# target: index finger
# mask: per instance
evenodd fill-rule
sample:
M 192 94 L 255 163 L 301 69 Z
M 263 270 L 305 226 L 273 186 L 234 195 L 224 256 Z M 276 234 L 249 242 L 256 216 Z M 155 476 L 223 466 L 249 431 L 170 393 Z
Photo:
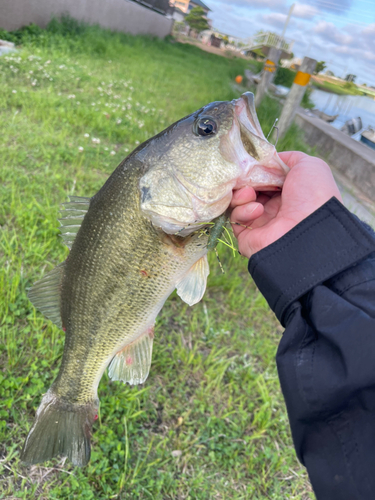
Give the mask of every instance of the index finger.
M 307 157 L 308 157 L 308 155 L 302 152 L 298 151 L 284 151 L 286 152 L 282 152 L 278 153 L 279 156 L 284 163 L 286 163 L 289 168 L 293 168 L 299 162 Z

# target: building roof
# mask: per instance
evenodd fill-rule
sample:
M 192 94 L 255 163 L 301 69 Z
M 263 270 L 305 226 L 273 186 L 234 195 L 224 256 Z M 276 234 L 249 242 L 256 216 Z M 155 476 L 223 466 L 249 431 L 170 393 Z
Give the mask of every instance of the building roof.
M 207 6 L 200 0 L 190 0 L 190 3 L 193 4 L 197 5 L 198 6 L 208 10 L 209 11 L 211 11 L 211 9 Z
M 176 11 L 180 14 L 184 16 L 188 15 L 187 14 L 187 13 L 183 11 L 178 7 L 175 6 L 174 8 L 175 10 Z

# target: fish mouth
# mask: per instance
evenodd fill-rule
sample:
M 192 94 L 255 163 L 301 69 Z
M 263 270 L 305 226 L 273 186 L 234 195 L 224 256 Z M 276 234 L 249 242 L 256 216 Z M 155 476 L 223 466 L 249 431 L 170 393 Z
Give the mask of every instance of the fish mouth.
M 262 131 L 256 112 L 254 101 L 254 95 L 250 92 L 246 92 L 240 98 L 233 101 L 234 109 L 234 117 L 232 130 L 230 132 L 230 138 L 236 152 L 234 155 L 236 163 L 242 168 L 242 174 L 236 184 L 235 189 L 250 185 L 255 189 L 259 191 L 280 189 L 284 182 L 289 169 L 285 163 L 281 160 L 277 153 L 275 146 L 268 142 Z

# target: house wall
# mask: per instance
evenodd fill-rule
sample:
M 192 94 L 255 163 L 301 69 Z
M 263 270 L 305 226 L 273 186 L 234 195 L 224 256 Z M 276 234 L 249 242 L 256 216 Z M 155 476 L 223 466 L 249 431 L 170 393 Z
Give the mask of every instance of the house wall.
M 122 32 L 133 34 L 147 34 L 162 37 L 170 35 L 174 21 L 158 13 L 129 0 L 4 0 L 0 0 L 0 27 L 9 31 L 14 30 L 31 23 L 35 23 L 44 29 L 53 16 L 59 17 L 63 14 L 67 14 L 76 19 L 91 24 L 98 24 L 103 27 Z
M 190 0 L 171 0 L 170 3 L 170 5 L 178 7 L 181 10 L 185 13 L 187 13 L 189 6 L 189 4 Z

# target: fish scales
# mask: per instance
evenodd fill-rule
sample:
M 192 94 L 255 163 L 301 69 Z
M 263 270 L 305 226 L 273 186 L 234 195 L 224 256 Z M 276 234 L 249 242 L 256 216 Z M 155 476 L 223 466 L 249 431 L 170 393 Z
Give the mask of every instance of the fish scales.
M 91 202 L 89 211 L 83 222 L 65 267 L 62 289 L 62 322 L 66 329 L 66 347 L 59 375 L 53 386 L 54 391 L 61 397 L 83 404 L 95 397 L 92 390 L 93 382 L 101 376 L 109 361 L 123 345 L 131 342 L 147 329 L 159 310 L 160 297 L 168 296 L 172 292 L 171 278 L 179 275 L 192 266 L 187 254 L 196 254 L 195 245 L 204 254 L 205 239 L 192 235 L 182 248 L 175 245 L 169 236 L 161 234 L 139 210 L 140 201 L 134 189 L 142 174 L 142 165 L 134 159 L 129 165 L 120 164 L 114 176 L 115 181 L 104 186 Z M 68 355 L 74 351 L 74 358 Z
M 65 347 L 58 376 L 42 399 L 33 425 L 25 442 L 21 458 L 25 463 L 33 464 L 58 456 L 66 456 L 76 465 L 83 466 L 89 461 L 91 431 L 99 406 L 97 390 L 101 377 L 107 367 L 111 379 L 136 384 L 146 381 L 151 364 L 154 322 L 165 301 L 173 290 L 190 306 L 200 301 L 204 293 L 209 272 L 207 252 L 215 246 L 234 189 L 249 185 L 258 190 L 280 189 L 288 169 L 278 157 L 275 148 L 265 138 L 257 118 L 252 94 L 246 92 L 241 98 L 228 102 L 214 102 L 177 122 L 141 145 L 120 164 L 96 195 L 91 198 L 71 197 L 71 202 L 66 204 L 60 220 L 63 239 L 71 249 L 68 258 L 34 285 L 28 294 L 31 301 L 49 318 L 65 331 Z M 214 236 L 209 243 L 211 227 Z

